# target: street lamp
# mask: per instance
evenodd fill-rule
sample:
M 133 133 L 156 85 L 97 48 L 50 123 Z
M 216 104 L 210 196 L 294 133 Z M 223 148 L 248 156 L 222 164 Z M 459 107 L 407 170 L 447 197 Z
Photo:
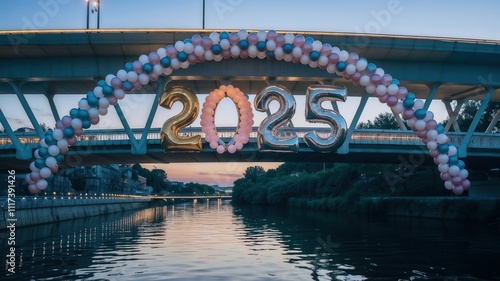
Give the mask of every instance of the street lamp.
M 90 9 L 90 1 L 88 0 L 86 0 L 87 4 L 87 24 L 86 26 L 88 30 L 89 28 L 89 22 L 90 12 L 92 13 L 96 13 L 97 15 L 97 29 L 99 29 L 100 25 L 100 0 L 94 0 L 92 9 Z

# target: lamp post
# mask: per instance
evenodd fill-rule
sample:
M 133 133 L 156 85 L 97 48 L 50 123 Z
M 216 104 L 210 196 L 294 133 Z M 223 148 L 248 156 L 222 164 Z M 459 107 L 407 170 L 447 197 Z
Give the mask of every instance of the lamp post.
M 96 13 L 97 15 L 97 29 L 101 28 L 100 27 L 100 0 L 94 0 L 92 9 L 90 9 L 90 1 L 88 0 L 86 0 L 87 4 L 87 21 L 86 28 L 89 29 L 90 27 L 89 23 L 90 19 L 90 13 Z

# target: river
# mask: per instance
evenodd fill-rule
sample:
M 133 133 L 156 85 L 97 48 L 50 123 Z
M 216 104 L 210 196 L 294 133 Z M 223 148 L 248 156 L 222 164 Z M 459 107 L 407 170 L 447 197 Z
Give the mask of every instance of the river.
M 254 206 L 234 207 L 228 201 L 220 202 L 212 201 L 153 208 L 25 228 L 16 229 L 16 273 L 2 276 L 1 280 L 241 280 L 480 280 L 500 280 L 500 227 L 477 223 L 392 217 L 381 219 L 371 219 L 354 216 L 336 216 L 326 212 L 258 207 Z M 7 256 L 7 232 L 0 232 L 2 243 L 1 256 Z

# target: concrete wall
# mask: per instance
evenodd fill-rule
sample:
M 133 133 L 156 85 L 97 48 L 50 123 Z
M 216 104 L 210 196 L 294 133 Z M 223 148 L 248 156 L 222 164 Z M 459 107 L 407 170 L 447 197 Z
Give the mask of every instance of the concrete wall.
M 131 198 L 120 198 L 106 197 L 87 199 L 62 197 L 37 197 L 37 200 L 32 197 L 23 198 L 17 196 L 15 208 L 15 224 L 16 228 L 39 224 L 56 222 L 86 217 L 142 208 L 147 207 L 151 203 L 151 199 Z M 0 230 L 4 230 L 11 221 L 8 221 L 9 216 L 7 200 L 0 201 Z

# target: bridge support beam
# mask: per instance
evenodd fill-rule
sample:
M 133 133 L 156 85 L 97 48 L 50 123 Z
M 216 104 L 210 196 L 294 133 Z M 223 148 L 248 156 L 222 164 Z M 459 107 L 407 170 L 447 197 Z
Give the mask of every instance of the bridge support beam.
M 41 127 L 31 109 L 25 97 L 21 92 L 19 88 L 15 83 L 11 82 L 9 82 L 9 84 L 17 96 L 31 123 L 32 123 L 33 127 L 41 139 L 42 138 L 44 137 L 44 133 Z
M 500 110 L 498 110 L 490 123 L 487 128 L 485 132 L 486 133 L 491 133 L 497 122 L 499 121 L 500 117 Z
M 363 96 L 361 98 L 360 103 L 356 112 L 354 116 L 347 132 L 346 138 L 344 142 L 341 147 L 337 150 L 337 153 L 341 154 L 345 154 L 349 153 L 349 146 L 352 135 L 359 121 L 361 115 L 366 105 L 368 99 L 370 95 L 369 93 L 365 92 Z
M 431 88 L 430 86 L 430 90 L 425 102 L 424 105 L 423 109 L 427 111 L 430 105 L 433 100 L 438 89 L 441 85 L 441 83 L 435 83 Z
M 161 96 L 165 90 L 166 87 L 171 80 L 167 80 L 163 78 L 160 77 L 157 81 L 158 82 L 158 86 L 154 100 L 143 131 L 141 138 L 139 142 L 139 147 L 146 152 L 143 153 L 146 153 L 147 149 L 147 136 L 150 129 L 158 108 L 159 100 Z
M 49 103 L 49 105 L 50 107 L 56 123 L 59 119 L 60 121 L 60 117 L 56 105 L 55 107 L 54 98 L 55 94 L 50 94 L 46 93 L 45 95 Z
M 457 103 L 455 109 L 451 109 L 451 100 L 441 100 L 444 104 L 450 118 L 448 122 L 445 127 L 445 132 L 448 132 L 451 126 L 452 125 L 453 125 L 455 132 L 461 132 L 460 128 L 457 121 L 458 114 L 462 106 L 465 101 L 465 99 L 460 99 L 456 101 Z
M 141 155 L 146 153 L 145 151 L 141 151 L 141 150 L 137 141 L 137 140 L 133 134 L 129 125 L 127 121 L 119 104 L 117 102 L 114 106 L 115 109 L 129 139 L 131 144 L 131 154 L 137 154 Z
M 467 150 L 468 144 L 481 118 L 492 96 L 495 89 L 491 87 L 488 87 L 484 98 L 481 103 L 481 105 L 476 114 L 465 136 L 462 141 L 458 150 L 458 157 L 467 157 Z
M 2 110 L 0 108 L 0 122 L 4 128 L 5 131 L 11 140 L 16 150 L 16 159 L 27 160 L 32 158 L 31 150 L 26 147 L 28 146 L 22 145 L 12 129 L 9 123 Z

